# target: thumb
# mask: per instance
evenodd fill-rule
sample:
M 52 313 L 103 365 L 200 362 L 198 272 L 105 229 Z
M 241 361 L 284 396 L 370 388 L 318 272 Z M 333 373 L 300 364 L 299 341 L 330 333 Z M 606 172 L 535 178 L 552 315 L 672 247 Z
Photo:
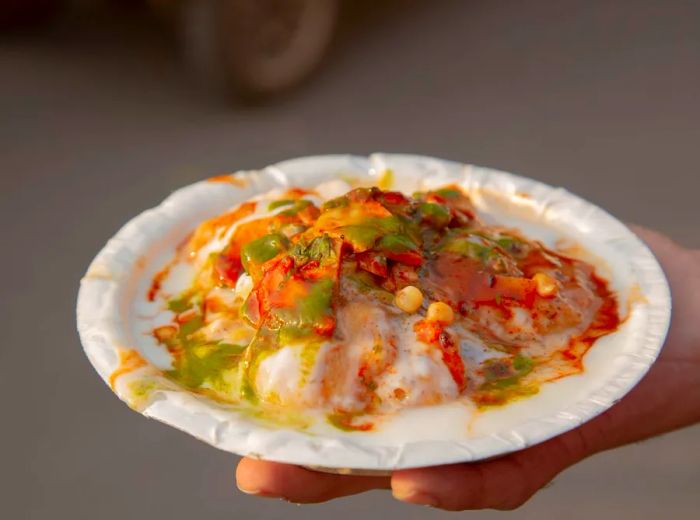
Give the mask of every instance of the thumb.
M 563 470 L 587 456 L 590 451 L 581 430 L 577 429 L 538 445 L 494 460 L 478 463 L 469 463 L 396 471 L 391 478 L 392 492 L 397 499 L 410 503 L 428 505 L 452 511 L 490 508 L 507 510 L 519 507 Z

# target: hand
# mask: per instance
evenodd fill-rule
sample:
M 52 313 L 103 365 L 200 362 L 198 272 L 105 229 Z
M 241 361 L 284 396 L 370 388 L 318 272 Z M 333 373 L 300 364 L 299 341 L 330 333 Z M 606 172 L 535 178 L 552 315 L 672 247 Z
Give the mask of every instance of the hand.
M 643 380 L 624 398 L 609 410 L 584 425 L 536 446 L 489 461 L 395 471 L 391 477 L 371 477 L 343 476 L 320 473 L 294 466 L 245 458 L 240 461 L 236 474 L 238 487 L 246 493 L 269 497 L 277 497 L 300 503 L 320 502 L 373 489 L 391 489 L 395 498 L 406 502 L 428 505 L 449 510 L 480 509 L 484 508 L 511 509 L 519 507 L 563 470 L 589 456 L 602 451 L 671 431 L 700 421 L 700 332 L 694 321 L 700 314 L 700 253 L 683 248 L 660 234 L 636 227 L 637 234 L 646 241 L 665 270 L 672 289 L 674 306 L 671 330 L 660 356 Z

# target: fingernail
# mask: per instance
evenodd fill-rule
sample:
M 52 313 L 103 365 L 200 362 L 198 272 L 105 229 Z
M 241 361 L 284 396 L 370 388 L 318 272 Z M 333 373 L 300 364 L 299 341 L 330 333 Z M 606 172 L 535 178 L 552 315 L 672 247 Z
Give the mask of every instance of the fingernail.
M 259 489 L 247 489 L 243 487 L 239 484 L 237 482 L 237 487 L 241 492 L 246 494 L 255 496 L 260 495 L 264 495 L 263 491 Z
M 392 490 L 393 497 L 398 500 L 412 504 L 423 505 L 434 507 L 438 506 L 438 501 L 436 498 L 429 494 L 410 489 L 402 490 L 401 488 Z

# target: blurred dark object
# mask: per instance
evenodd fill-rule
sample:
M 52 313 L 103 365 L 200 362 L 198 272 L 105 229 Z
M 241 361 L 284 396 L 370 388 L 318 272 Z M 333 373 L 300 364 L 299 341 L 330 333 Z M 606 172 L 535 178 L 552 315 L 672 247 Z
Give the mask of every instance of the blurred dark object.
M 339 13 L 339 0 L 179 0 L 177 18 L 186 58 L 201 73 L 221 84 L 244 100 L 261 101 L 290 90 L 304 81 L 321 63 L 332 41 Z M 158 0 L 157 7 L 162 11 L 165 0 Z
M 23 29 L 43 24 L 49 22 L 57 14 L 64 3 L 63 0 L 0 0 L 0 30 L 19 29 Z
M 39 26 L 53 20 L 61 10 L 86 10 L 103 5 L 110 5 L 115 8 L 135 8 L 147 6 L 173 28 L 181 42 L 186 61 L 193 67 L 198 75 L 247 101 L 263 101 L 293 89 L 309 77 L 322 61 L 332 42 L 339 15 L 340 0 L 0 0 L 0 29 L 25 29 Z

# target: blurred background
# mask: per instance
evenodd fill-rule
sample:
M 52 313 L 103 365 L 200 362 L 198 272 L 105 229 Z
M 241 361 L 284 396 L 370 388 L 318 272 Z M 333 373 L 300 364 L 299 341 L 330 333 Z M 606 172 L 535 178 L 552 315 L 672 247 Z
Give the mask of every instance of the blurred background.
M 245 497 L 234 488 L 235 458 L 128 410 L 101 382 L 82 353 L 75 329 L 74 306 L 80 277 L 99 248 L 126 220 L 163 199 L 172 190 L 210 175 L 307 154 L 386 151 L 423 153 L 512 171 L 567 188 L 603 206 L 621 219 L 657 228 L 688 245 L 700 247 L 700 171 L 700 1 L 595 0 L 275 0 L 119 1 L 1 0 L 0 7 L 0 217 L 3 239 L 2 329 L 6 337 L 0 348 L 0 504 L 7 519 L 221 519 L 366 518 L 439 519 L 454 515 L 395 503 L 387 492 L 376 492 L 313 507 Z M 464 512 L 469 518 L 627 518 L 696 517 L 700 502 L 700 426 L 592 458 L 568 471 L 516 513 Z

